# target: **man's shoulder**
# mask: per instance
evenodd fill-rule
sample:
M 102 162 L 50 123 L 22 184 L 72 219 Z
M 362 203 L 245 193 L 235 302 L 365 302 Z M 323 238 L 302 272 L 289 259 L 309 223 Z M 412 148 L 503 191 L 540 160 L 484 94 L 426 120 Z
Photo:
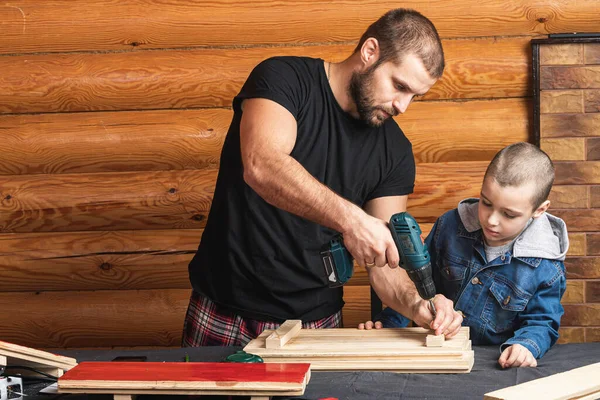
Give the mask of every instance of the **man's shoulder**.
M 319 66 L 323 64 L 323 60 L 315 58 L 299 56 L 273 56 L 264 60 L 259 63 L 259 67 L 286 68 L 297 70 L 303 70 L 310 71 Z

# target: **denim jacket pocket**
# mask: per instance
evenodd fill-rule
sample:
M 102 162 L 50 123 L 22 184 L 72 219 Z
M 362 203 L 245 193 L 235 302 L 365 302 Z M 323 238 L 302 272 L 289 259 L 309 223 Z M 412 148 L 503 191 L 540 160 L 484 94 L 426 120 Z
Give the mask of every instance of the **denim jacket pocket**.
M 489 327 L 493 332 L 500 333 L 513 329 L 517 315 L 524 310 L 531 296 L 503 282 L 498 281 L 494 281 L 489 289 L 490 293 L 487 300 L 484 310 L 484 318 L 488 321 Z
M 451 255 L 445 254 L 442 258 L 441 272 L 441 276 L 446 280 L 451 282 L 456 281 L 462 282 L 463 279 L 468 268 L 468 262 L 457 257 Z
M 468 273 L 469 265 L 467 261 L 451 255 L 446 254 L 441 257 L 440 263 L 441 262 L 439 273 L 442 277 L 439 283 L 443 286 L 441 288 L 437 288 L 439 293 L 444 293 L 447 298 L 451 299 L 455 299 L 459 292 L 466 274 Z

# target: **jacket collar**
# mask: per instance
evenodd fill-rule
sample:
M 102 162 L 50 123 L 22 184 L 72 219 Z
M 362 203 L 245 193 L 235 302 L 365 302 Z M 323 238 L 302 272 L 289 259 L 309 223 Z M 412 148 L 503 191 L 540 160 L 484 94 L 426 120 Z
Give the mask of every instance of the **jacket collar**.
M 568 236 L 566 226 L 563 220 L 548 213 L 544 213 L 539 217 L 534 219 L 521 233 L 516 239 L 513 248 L 512 255 L 531 265 L 537 266 L 540 262 L 533 259 L 541 258 L 564 261 L 569 245 Z M 475 239 L 482 238 L 481 226 L 478 219 L 478 211 L 479 199 L 473 198 L 469 198 L 460 202 L 458 206 L 458 213 L 462 224 L 459 228 L 458 234 L 464 237 L 469 237 Z

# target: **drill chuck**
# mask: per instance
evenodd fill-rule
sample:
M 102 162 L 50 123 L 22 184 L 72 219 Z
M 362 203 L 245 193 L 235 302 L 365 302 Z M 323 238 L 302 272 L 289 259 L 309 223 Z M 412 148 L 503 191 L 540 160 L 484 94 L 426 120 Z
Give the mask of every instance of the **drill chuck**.
M 431 265 L 432 264 L 428 263 L 416 269 L 406 269 L 410 279 L 412 280 L 416 287 L 420 297 L 426 300 L 431 299 L 436 295 L 436 289 L 433 282 Z

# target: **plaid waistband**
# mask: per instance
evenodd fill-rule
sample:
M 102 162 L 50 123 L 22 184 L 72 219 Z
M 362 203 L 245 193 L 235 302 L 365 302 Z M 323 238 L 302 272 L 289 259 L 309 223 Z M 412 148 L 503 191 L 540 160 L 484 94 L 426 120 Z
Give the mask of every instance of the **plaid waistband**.
M 208 298 L 198 293 L 193 290 L 184 323 L 182 342 L 182 347 L 217 346 L 244 346 L 259 335 L 266 329 L 273 330 L 279 327 L 281 323 L 269 321 L 259 321 L 242 317 L 229 310 L 220 307 Z M 319 320 L 302 322 L 302 328 L 309 329 L 336 328 L 341 327 L 342 313 L 341 311 Z

